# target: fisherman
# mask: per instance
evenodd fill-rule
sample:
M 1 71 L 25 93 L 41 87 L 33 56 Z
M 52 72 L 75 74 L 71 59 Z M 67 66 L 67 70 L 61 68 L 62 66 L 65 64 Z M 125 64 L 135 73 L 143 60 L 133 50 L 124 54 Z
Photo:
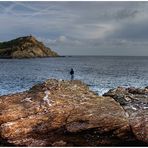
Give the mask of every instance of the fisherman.
M 74 71 L 72 67 L 70 73 L 71 77 L 71 81 L 74 80 Z

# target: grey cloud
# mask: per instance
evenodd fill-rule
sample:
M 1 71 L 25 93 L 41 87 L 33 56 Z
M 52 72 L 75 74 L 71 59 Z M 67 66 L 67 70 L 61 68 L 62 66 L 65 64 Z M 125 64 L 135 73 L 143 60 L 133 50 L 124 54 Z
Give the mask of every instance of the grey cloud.
M 137 16 L 139 12 L 138 10 L 132 10 L 124 9 L 119 11 L 118 11 L 116 15 L 117 20 L 125 19 L 129 18 L 127 19 L 132 18 L 133 18 Z
M 131 40 L 133 41 L 135 40 L 144 41 L 148 39 L 148 30 L 147 28 L 148 24 L 148 20 L 144 20 L 140 22 L 127 23 L 123 25 L 122 26 L 122 27 L 116 30 L 117 31 L 112 33 L 114 34 L 110 34 L 112 35 L 108 37 L 110 38 L 118 38 L 127 40 Z
M 0 21 L 1 19 L 0 28 L 1 35 L 0 40 L 7 40 L 18 36 L 32 34 L 36 36 L 47 45 L 52 47 L 58 51 L 62 54 L 104 54 L 124 54 L 124 51 L 131 54 L 135 51 L 141 46 L 144 55 L 148 53 L 145 49 L 147 45 L 148 37 L 147 25 L 148 23 L 148 2 L 97 2 L 92 2 L 0 2 Z

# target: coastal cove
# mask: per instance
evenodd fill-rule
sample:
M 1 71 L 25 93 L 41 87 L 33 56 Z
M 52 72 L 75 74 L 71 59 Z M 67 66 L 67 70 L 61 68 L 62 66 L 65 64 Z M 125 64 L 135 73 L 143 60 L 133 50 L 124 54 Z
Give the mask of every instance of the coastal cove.
M 7 147 L 11 146 L 16 147 L 114 147 L 148 147 L 148 31 L 147 27 L 148 21 L 148 1 L 47 1 L 11 1 L 1 1 L 0 4 L 0 104 L 0 147 Z
M 36 84 L 43 82 L 49 78 L 58 79 L 69 80 L 70 78 L 69 72 L 72 67 L 75 71 L 75 79 L 80 80 L 84 82 L 88 85 L 90 89 L 96 92 L 100 95 L 104 94 L 106 92 L 111 89 L 120 86 L 131 87 L 146 87 L 148 84 L 147 82 L 148 78 L 147 72 L 148 74 L 148 57 L 133 57 L 99 56 L 66 56 L 64 57 L 45 58 L 23 59 L 0 59 L 0 68 L 1 66 L 0 75 L 0 95 L 11 94 L 11 93 L 20 92 L 27 90 Z

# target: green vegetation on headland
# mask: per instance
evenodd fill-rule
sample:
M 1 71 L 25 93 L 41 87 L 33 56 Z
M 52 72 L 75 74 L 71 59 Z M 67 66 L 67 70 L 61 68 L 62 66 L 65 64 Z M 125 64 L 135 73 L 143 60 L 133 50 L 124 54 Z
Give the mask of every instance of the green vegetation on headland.
M 55 57 L 60 56 L 55 52 L 50 49 L 51 48 L 46 47 L 43 43 L 38 41 L 35 37 L 31 36 L 26 36 L 24 37 L 20 37 L 16 39 L 10 41 L 4 42 L 0 42 L 0 58 L 28 58 L 45 57 Z

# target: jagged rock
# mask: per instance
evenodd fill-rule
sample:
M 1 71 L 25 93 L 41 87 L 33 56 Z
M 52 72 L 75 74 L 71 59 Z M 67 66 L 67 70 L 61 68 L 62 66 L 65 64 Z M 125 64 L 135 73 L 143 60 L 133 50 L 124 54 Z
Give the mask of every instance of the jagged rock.
M 145 89 L 140 88 L 136 88 L 132 87 L 128 88 L 118 87 L 118 88 L 110 90 L 110 91 L 104 94 L 104 96 L 109 96 L 113 98 L 122 105 L 122 106 L 126 112 L 129 117 L 129 123 L 132 130 L 137 139 L 144 142 L 148 144 L 148 88 L 143 88 Z M 121 102 L 121 97 L 117 97 L 121 95 L 122 93 L 122 100 L 124 103 Z
M 127 103 L 127 99 L 126 99 L 125 95 L 127 95 L 127 93 L 128 93 L 126 89 L 122 87 L 118 87 L 117 89 L 112 89 L 107 92 L 108 93 L 103 94 L 103 96 L 109 96 L 113 98 L 122 105 L 125 105 Z
M 129 87 L 131 88 L 117 87 L 119 88 L 112 89 L 107 92 L 108 93 L 103 94 L 103 96 L 109 96 L 113 98 L 122 105 L 126 105 L 127 104 L 132 103 L 132 104 L 140 102 L 139 103 L 139 104 L 142 103 L 140 104 L 144 103 L 146 105 L 148 102 L 148 89 L 146 88 L 143 89 L 139 88 Z
M 143 89 L 139 88 L 131 87 L 126 89 L 128 90 L 128 93 L 135 94 L 142 94 L 140 95 L 148 94 L 148 88 Z
M 0 58 L 28 58 L 45 57 L 53 57 L 58 56 L 58 54 L 50 49 L 50 48 L 45 47 L 43 43 L 38 41 L 37 40 L 35 37 L 31 36 L 26 36 L 24 37 L 20 37 L 16 39 L 9 41 L 5 42 L 1 42 L 0 45 Z
M 44 83 L 40 84 L 34 86 L 28 91 L 11 95 L 1 96 L 0 99 L 0 120 L 1 142 L 5 141 L 5 145 L 12 144 L 16 146 L 96 146 L 127 145 L 138 145 L 145 144 L 146 140 L 145 142 L 142 138 L 135 137 L 135 132 L 139 132 L 140 130 L 134 122 L 132 131 L 129 124 L 129 118 L 126 113 L 122 106 L 111 97 L 107 97 L 97 96 L 94 92 L 90 91 L 88 87 L 80 81 L 74 81 L 48 80 Z

